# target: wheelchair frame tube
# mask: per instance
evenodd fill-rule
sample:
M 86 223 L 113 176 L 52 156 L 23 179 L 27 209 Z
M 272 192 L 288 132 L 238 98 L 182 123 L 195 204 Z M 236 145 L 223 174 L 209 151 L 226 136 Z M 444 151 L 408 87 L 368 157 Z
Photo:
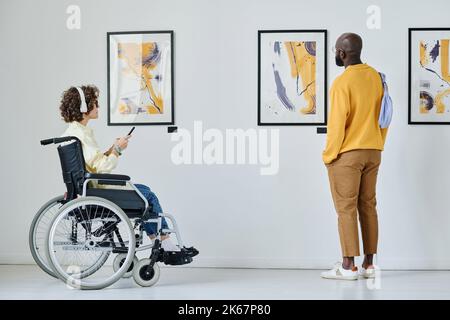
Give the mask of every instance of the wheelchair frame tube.
M 156 219 L 149 219 L 144 222 L 150 222 L 157 223 L 157 230 L 160 230 L 162 222 L 161 218 L 168 218 L 171 222 L 173 226 L 173 229 L 165 229 L 161 231 L 166 231 L 176 234 L 178 244 L 182 247 L 184 247 L 178 227 L 175 219 L 171 214 L 160 213 Z M 126 181 L 126 184 L 129 184 L 133 189 L 145 203 L 145 211 L 148 209 L 149 205 L 147 200 L 142 194 L 136 186 L 130 181 Z M 87 183 L 90 181 L 106 180 L 115 181 L 120 181 L 122 180 L 108 179 L 95 179 L 89 178 L 84 181 L 83 186 L 83 192 L 82 197 L 86 197 Z M 150 245 L 137 248 L 136 247 L 136 251 L 141 251 L 152 247 L 154 245 Z M 157 232 L 157 239 L 161 240 L 160 239 L 160 232 Z
M 171 229 L 164 229 L 163 232 L 166 231 L 173 232 L 176 234 L 178 245 L 179 243 L 180 247 L 184 247 L 181 236 L 179 231 L 178 226 L 175 219 L 172 215 L 163 213 L 163 214 L 160 215 L 160 217 L 164 217 L 169 219 L 171 222 L 173 226 L 173 230 Z

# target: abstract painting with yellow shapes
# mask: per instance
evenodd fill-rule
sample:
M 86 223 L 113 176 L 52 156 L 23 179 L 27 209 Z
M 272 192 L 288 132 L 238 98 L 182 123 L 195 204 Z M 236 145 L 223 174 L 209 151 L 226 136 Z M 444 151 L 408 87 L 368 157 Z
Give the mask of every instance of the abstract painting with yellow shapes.
M 173 79 L 173 31 L 147 31 L 145 32 L 111 32 L 107 33 L 108 41 L 108 125 L 167 125 L 174 124 Z
M 257 33 L 259 38 L 258 57 L 259 62 L 258 97 L 258 125 L 326 125 L 326 42 L 327 34 L 326 30 L 262 30 Z
M 409 115 L 408 120 L 409 124 L 450 124 L 450 70 L 449 62 L 450 58 L 449 54 L 450 32 L 450 28 L 409 28 Z

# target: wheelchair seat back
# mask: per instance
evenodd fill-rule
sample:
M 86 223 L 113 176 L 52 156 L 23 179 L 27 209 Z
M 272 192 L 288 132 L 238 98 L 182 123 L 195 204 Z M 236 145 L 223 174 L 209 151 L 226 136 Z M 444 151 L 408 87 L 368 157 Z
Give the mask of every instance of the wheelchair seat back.
M 81 141 L 74 137 L 74 142 L 67 144 L 58 146 L 58 150 L 62 171 L 63 178 L 67 189 L 67 200 L 69 201 L 74 199 L 83 193 L 83 185 L 86 173 L 85 162 L 82 148 Z M 142 215 L 145 210 L 145 204 L 138 194 L 133 190 L 104 189 L 96 188 L 87 188 L 86 192 L 86 196 L 94 196 L 106 199 L 118 205 L 130 218 L 139 217 Z
M 70 200 L 77 198 L 77 194 L 82 194 L 83 185 L 85 178 L 85 162 L 82 149 L 81 143 L 78 139 L 73 142 L 65 145 L 61 145 L 57 148 L 60 160 L 63 178 L 65 184 L 67 189 L 67 199 Z

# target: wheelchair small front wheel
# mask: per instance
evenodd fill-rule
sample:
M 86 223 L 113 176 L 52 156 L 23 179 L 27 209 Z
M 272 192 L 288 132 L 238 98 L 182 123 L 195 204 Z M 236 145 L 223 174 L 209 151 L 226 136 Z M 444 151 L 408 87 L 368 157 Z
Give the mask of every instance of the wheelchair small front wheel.
M 156 262 L 150 270 L 147 269 L 150 263 L 150 258 L 140 260 L 133 269 L 133 278 L 137 284 L 143 287 L 149 287 L 154 285 L 158 282 L 160 275 L 160 267 Z
M 122 253 L 120 254 L 118 254 L 114 259 L 113 264 L 113 268 L 114 272 L 117 272 L 123 264 L 125 262 L 127 255 Z M 133 269 L 139 261 L 135 254 L 132 262 L 127 270 L 122 277 L 125 278 L 130 278 L 133 274 Z

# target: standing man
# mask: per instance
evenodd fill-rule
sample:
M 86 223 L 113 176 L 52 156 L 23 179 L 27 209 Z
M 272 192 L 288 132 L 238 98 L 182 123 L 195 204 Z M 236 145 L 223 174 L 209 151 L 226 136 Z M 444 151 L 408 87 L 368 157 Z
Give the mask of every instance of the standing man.
M 359 35 L 352 33 L 344 33 L 337 40 L 335 46 L 335 58 L 337 66 L 345 66 L 345 71 L 334 80 L 330 91 L 331 111 L 328 119 L 326 148 L 323 152 L 323 160 L 327 168 L 332 196 L 338 218 L 338 227 L 343 261 L 336 264 L 334 268 L 321 274 L 323 278 L 333 279 L 354 280 L 358 279 L 358 270 L 354 262 L 354 257 L 360 255 L 357 218 L 358 214 L 363 243 L 364 256 L 361 273 L 364 277 L 375 277 L 375 267 L 373 263 L 373 256 L 377 253 L 378 231 L 378 223 L 376 207 L 376 180 L 386 137 L 387 129 L 381 129 L 378 122 L 383 94 L 383 89 L 381 77 L 376 70 L 365 63 L 361 62 L 362 39 Z

